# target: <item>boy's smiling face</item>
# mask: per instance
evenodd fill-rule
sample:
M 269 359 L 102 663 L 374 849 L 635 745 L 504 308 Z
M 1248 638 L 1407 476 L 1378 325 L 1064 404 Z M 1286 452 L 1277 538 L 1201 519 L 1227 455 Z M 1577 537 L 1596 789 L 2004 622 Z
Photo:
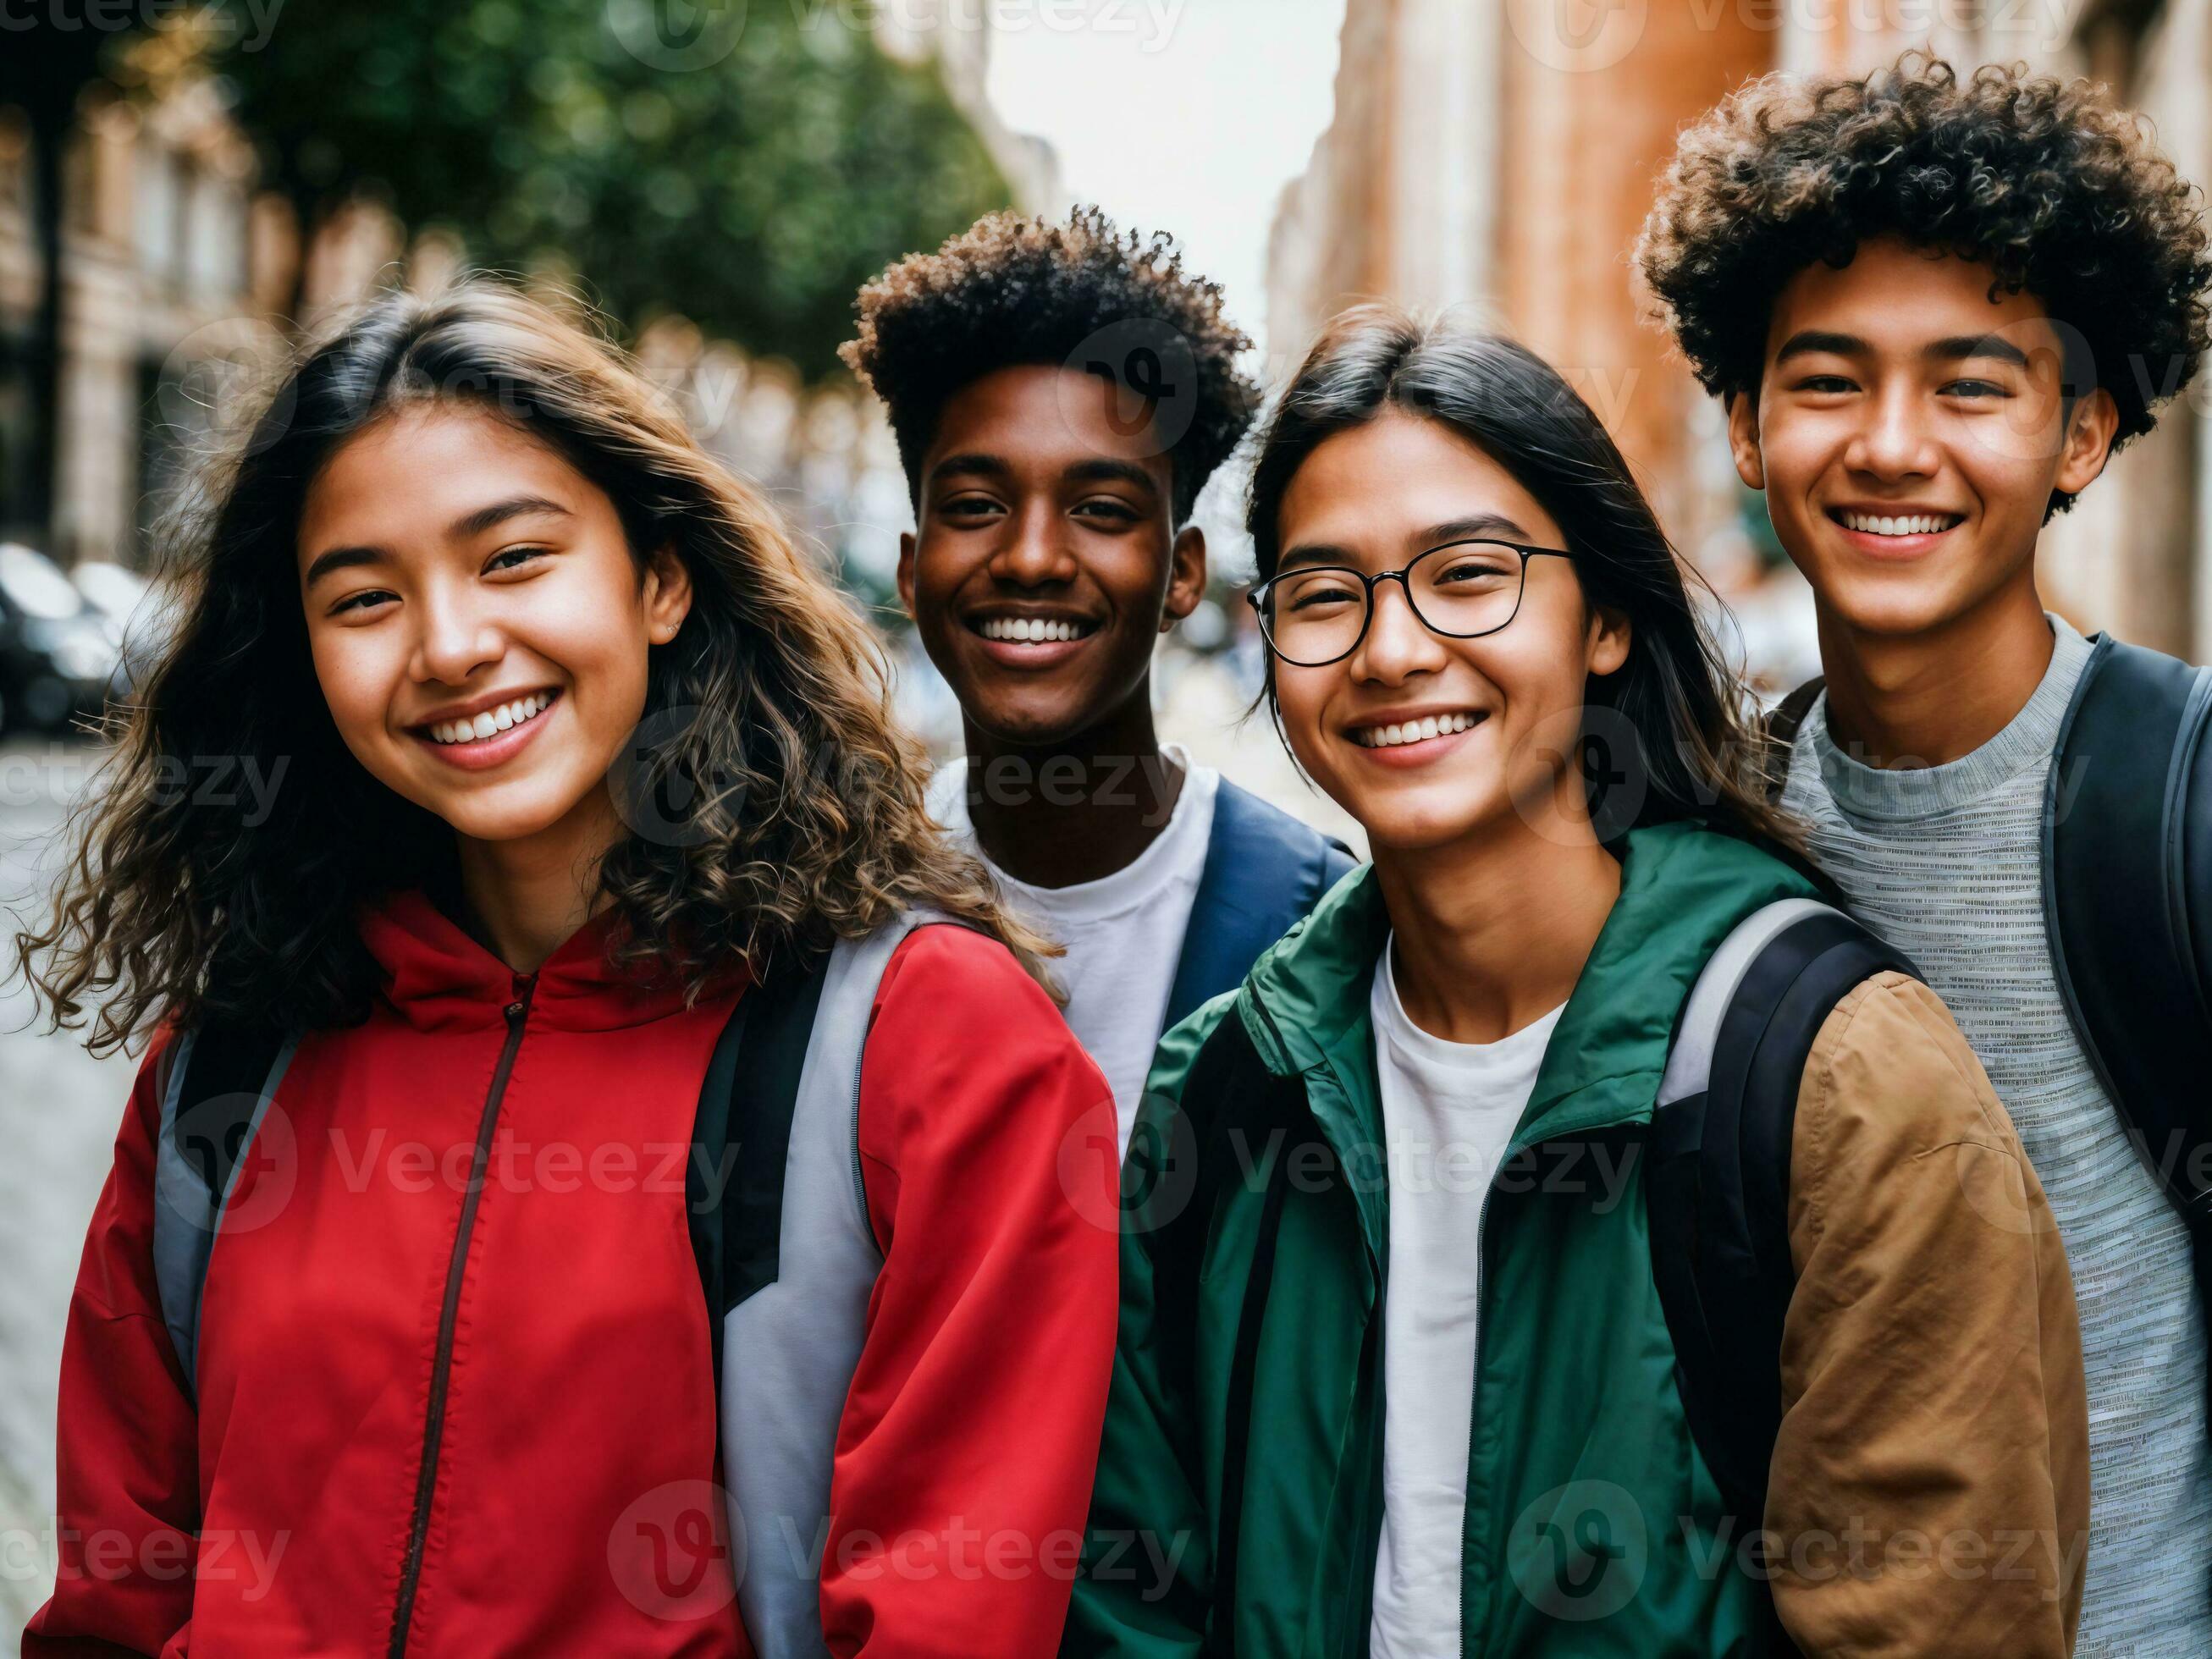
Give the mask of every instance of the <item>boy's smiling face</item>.
M 2077 493 L 2098 476 L 2108 454 L 2118 415 L 2101 386 L 2069 403 L 2063 396 L 2065 330 L 2030 293 L 1990 295 L 1989 267 L 1885 238 L 1865 241 L 1841 270 L 1818 262 L 1796 274 L 1775 297 L 1758 398 L 1735 397 L 1729 410 L 1730 445 L 1743 482 L 1763 491 L 1781 544 L 1813 585 L 1824 617 L 1858 633 L 1905 636 L 1938 629 L 2032 581 L 2035 546 L 2053 492 Z
M 1146 428 L 1115 420 L 1109 386 L 1079 371 L 1042 365 L 1001 368 L 969 384 L 946 403 L 922 465 L 917 533 L 903 540 L 898 576 L 901 594 L 932 659 L 951 686 L 969 723 L 1004 744 L 1034 747 L 1063 742 L 1106 721 L 1146 689 L 1157 638 L 1170 621 L 1188 615 L 1204 592 L 1205 551 L 1201 532 L 1174 529 L 1171 463 Z

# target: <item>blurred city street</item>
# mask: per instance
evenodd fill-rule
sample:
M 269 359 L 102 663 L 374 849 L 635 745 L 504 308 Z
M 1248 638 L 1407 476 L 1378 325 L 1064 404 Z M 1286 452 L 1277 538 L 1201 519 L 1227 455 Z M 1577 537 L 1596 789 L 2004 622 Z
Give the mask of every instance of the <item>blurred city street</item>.
M 54 1504 L 53 1431 L 62 1325 L 85 1229 L 103 1181 L 136 1060 L 125 1056 L 96 1060 L 69 1037 L 42 1033 L 20 975 L 0 988 L 0 1650 L 13 1651 L 23 1622 L 46 1595 L 52 1562 L 49 1534 Z M 82 787 L 90 751 L 46 739 L 16 738 L 0 744 L 0 908 L 11 937 L 27 905 L 37 904 L 70 802 Z
M 46 1032 L 9 947 L 42 905 L 97 754 L 62 731 L 73 693 L 127 686 L 160 648 L 143 605 L 162 592 L 161 526 L 272 367 L 332 319 L 377 295 L 492 270 L 603 323 L 708 453 L 762 493 L 883 632 L 901 713 L 942 762 L 959 753 L 960 713 L 898 606 L 896 569 L 914 501 L 896 441 L 876 399 L 839 362 L 861 283 L 997 209 L 1054 218 L 1094 203 L 1128 232 L 1169 234 L 1250 340 L 1243 367 L 1278 391 L 1329 318 L 1377 295 L 1496 327 L 1553 362 L 1612 432 L 1683 559 L 1718 599 L 1711 616 L 1729 658 L 1768 697 L 1818 670 L 1812 598 L 1732 461 L 1723 414 L 1642 310 L 1630 273 L 1655 172 L 1686 121 L 1753 76 L 1883 63 L 1908 45 L 2100 76 L 2166 129 L 2184 173 L 2212 178 L 2205 0 L 2110 0 L 2038 9 L 1965 6 L 1924 39 L 1876 6 L 1590 6 L 1564 0 L 1200 0 L 1135 9 L 1114 0 L 869 0 L 748 6 L 740 0 L 406 0 L 294 9 L 56 0 L 0 17 L 0 1654 L 47 1594 L 53 1559 L 54 1416 L 63 1316 L 138 1056 L 89 1057 L 76 1036 Z M 2202 660 L 2212 653 L 2212 428 L 2199 390 L 2042 540 L 2045 598 L 2072 621 Z M 1160 649 L 1153 686 L 1160 736 L 1364 854 L 1358 827 L 1297 772 L 1263 708 L 1243 499 L 1249 450 L 1218 469 L 1192 517 L 1208 538 L 1208 592 Z M 2045 38 L 2001 15 L 2030 9 L 2072 20 Z

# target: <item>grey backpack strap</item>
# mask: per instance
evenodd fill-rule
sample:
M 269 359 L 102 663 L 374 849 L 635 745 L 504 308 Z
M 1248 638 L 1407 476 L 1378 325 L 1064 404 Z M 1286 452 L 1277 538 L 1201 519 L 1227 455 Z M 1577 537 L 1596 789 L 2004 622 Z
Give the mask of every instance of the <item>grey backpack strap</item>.
M 821 966 L 785 1135 L 774 1253 L 757 1243 L 750 1255 L 771 1276 L 750 1273 L 721 1318 L 720 1407 L 733 1561 L 741 1567 L 738 1601 L 758 1659 L 821 1659 L 826 1653 L 819 1613 L 821 1552 L 827 1537 L 833 1452 L 850 1383 L 862 1347 L 868 1302 L 883 1261 L 868 1212 L 858 1139 L 860 1072 L 874 1000 L 892 954 L 916 927 L 947 917 L 912 913 L 862 939 L 839 941 Z M 763 1181 L 739 1146 L 732 1183 Z
M 152 1250 L 161 1310 L 190 1395 L 196 1397 L 198 1340 L 205 1278 L 213 1247 L 247 1150 L 262 1127 L 268 1108 L 297 1047 L 297 1036 L 271 1029 L 214 1021 L 180 1036 L 163 1090 L 155 1159 Z

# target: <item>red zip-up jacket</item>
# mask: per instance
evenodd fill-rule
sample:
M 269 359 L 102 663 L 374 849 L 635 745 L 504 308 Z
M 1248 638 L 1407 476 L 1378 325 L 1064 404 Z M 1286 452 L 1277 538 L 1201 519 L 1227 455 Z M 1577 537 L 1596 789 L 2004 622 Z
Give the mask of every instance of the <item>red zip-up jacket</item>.
M 362 933 L 387 978 L 368 1023 L 301 1039 L 240 1170 L 207 1266 L 194 1376 L 186 1378 L 165 1324 L 150 1254 L 165 1032 L 142 1066 L 91 1228 L 69 1317 L 59 1394 L 59 1583 L 26 1632 L 24 1654 L 211 1656 L 750 1656 L 720 1508 L 709 1322 L 687 1224 L 684 1167 L 708 1058 L 739 992 L 683 1007 L 680 993 L 642 991 L 606 965 L 604 921 L 586 925 L 531 975 L 516 975 L 416 891 L 364 914 Z M 820 1557 L 822 1626 L 831 1651 L 879 1658 L 1048 1655 L 1063 1624 L 1097 1455 L 1116 1316 L 1113 1158 L 1077 1155 L 1109 1092 L 1046 996 L 1001 945 L 957 926 L 926 926 L 898 944 L 873 1000 L 857 1110 L 868 1218 L 884 1257 L 836 1437 L 835 1507 Z

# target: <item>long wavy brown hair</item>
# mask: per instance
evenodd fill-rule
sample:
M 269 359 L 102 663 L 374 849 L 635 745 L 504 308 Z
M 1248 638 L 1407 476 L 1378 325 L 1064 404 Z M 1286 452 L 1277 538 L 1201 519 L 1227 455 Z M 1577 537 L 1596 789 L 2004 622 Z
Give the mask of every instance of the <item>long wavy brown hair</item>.
M 343 744 L 314 676 L 296 574 L 296 532 L 308 487 L 338 447 L 398 408 L 441 398 L 488 410 L 552 447 L 610 496 L 639 566 L 666 546 L 688 567 L 694 603 L 673 641 L 650 649 L 645 717 L 610 781 L 630 830 L 600 860 L 596 883 L 615 915 L 611 955 L 643 975 L 675 975 L 696 997 L 736 961 L 763 976 L 913 908 L 932 908 L 1000 938 L 1048 987 L 1042 958 L 1057 951 L 1003 911 L 984 868 L 944 840 L 924 811 L 927 757 L 893 718 L 888 666 L 873 633 L 825 573 L 797 547 L 767 501 L 702 452 L 672 409 L 601 332 L 505 284 L 477 276 L 428 297 L 394 293 L 367 306 L 307 346 L 266 390 L 226 453 L 211 459 L 163 531 L 158 556 L 180 579 L 178 625 L 134 702 L 107 717 L 110 753 L 70 825 L 74 846 L 47 921 L 15 934 L 19 963 L 57 1028 L 86 1026 L 95 1054 L 126 1047 L 165 1018 L 185 1027 L 211 1017 L 316 1028 L 364 1018 L 379 981 L 356 927 L 356 907 L 410 885 L 450 891 L 458 855 L 452 828 L 372 778 Z M 271 781 L 264 812 L 246 791 L 204 787 L 216 765 Z

